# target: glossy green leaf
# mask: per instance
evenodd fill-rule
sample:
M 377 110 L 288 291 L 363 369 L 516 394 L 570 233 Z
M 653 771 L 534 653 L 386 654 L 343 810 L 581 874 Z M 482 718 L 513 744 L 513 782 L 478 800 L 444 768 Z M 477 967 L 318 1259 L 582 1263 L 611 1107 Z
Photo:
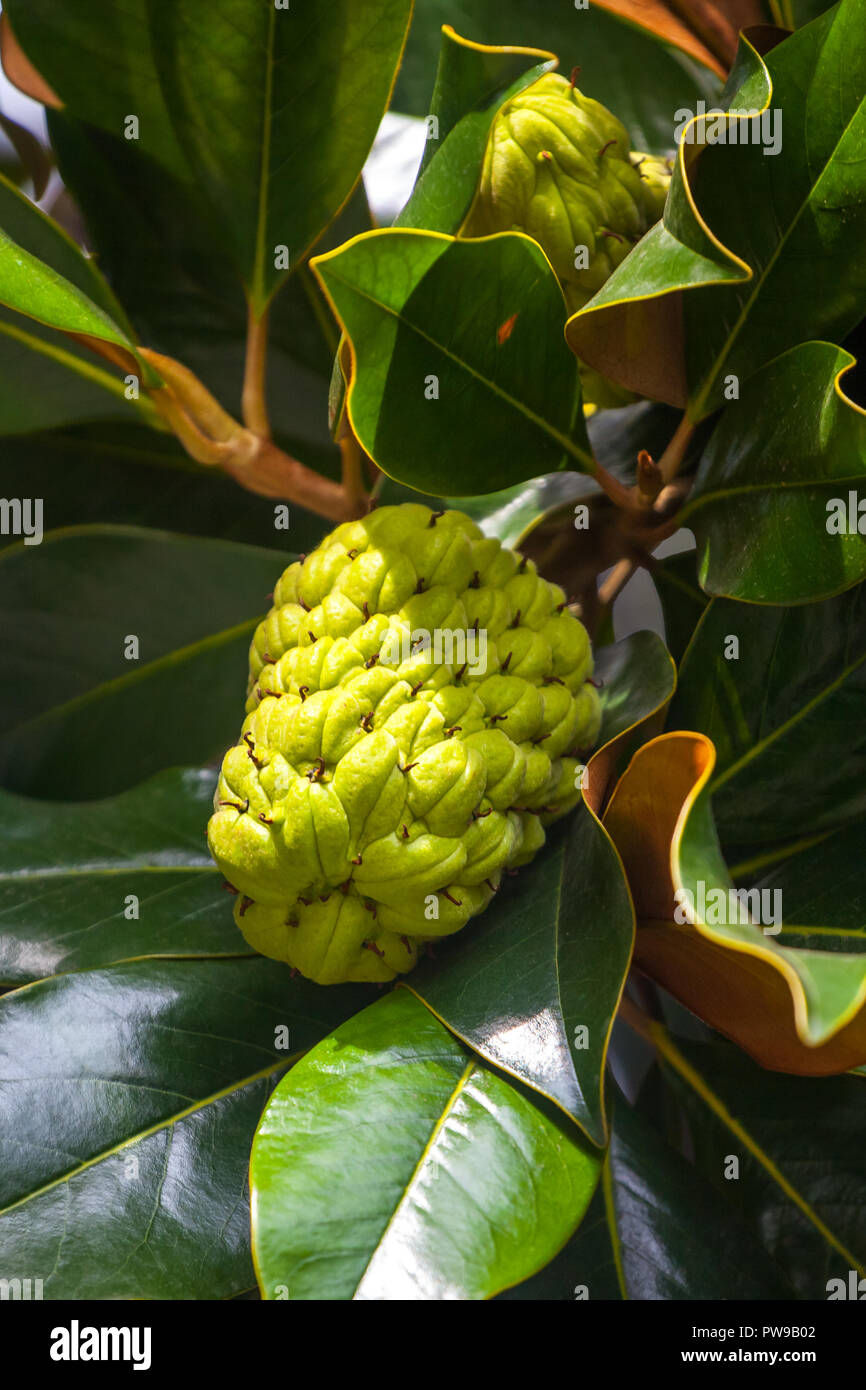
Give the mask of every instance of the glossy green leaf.
M 863 934 L 863 900 L 858 894 L 847 904 L 839 894 L 838 880 L 823 878 L 824 892 L 815 892 L 815 865 L 827 854 L 826 868 L 840 870 L 855 843 L 862 842 L 863 821 L 824 841 L 811 852 L 804 846 L 786 846 L 784 859 L 767 882 L 740 868 L 738 886 L 751 896 L 733 898 L 734 880 L 722 856 L 715 826 L 710 763 L 693 799 L 683 808 L 670 852 L 674 889 L 687 894 L 688 921 L 693 922 L 702 939 L 737 953 L 724 964 L 729 975 L 726 993 L 722 960 L 705 952 L 717 980 L 705 980 L 705 1007 L 696 996 L 683 999 L 709 1022 L 731 1036 L 765 1065 L 802 1073 L 827 1073 L 866 1062 L 866 939 Z M 666 975 L 662 981 L 677 995 L 677 982 Z M 700 978 L 693 960 L 690 971 L 695 982 Z M 740 1008 L 732 1007 L 733 995 L 739 996 Z M 639 952 L 646 968 L 644 948 Z
M 153 412 L 147 397 L 128 402 L 122 375 L 69 337 L 64 340 L 50 329 L 64 329 L 104 338 L 131 349 L 133 334 L 123 310 L 93 260 L 86 257 L 66 233 L 5 178 L 0 178 L 0 302 L 7 307 L 0 310 L 0 432 L 6 434 L 61 423 L 111 416 L 148 418 Z
M 4 230 L 0 230 L 0 302 L 19 313 L 60 331 L 91 336 L 131 350 L 132 345 L 127 335 L 100 306 L 96 304 L 74 284 L 64 278 L 10 237 Z
M 497 1301 L 506 1302 L 529 1301 L 614 1301 L 623 1297 L 611 1241 L 603 1186 L 600 1182 L 579 1227 L 557 1256 L 533 1277 L 497 1296 Z
M 575 350 L 600 371 L 611 367 L 616 380 L 673 403 L 688 404 L 690 416 L 699 420 L 730 399 L 733 382 L 742 387 L 761 367 L 796 344 L 812 339 L 841 337 L 863 317 L 866 289 L 866 175 L 857 153 L 866 131 L 866 50 L 860 40 L 866 20 L 866 0 L 841 0 L 840 4 L 783 41 L 763 59 L 745 37 L 721 104 L 726 110 L 766 112 L 766 117 L 706 115 L 688 129 L 664 218 L 609 280 L 587 308 L 569 322 L 569 337 Z
M 547 1096 L 570 1115 L 596 1144 L 605 1143 L 604 1068 L 610 1032 L 631 957 L 634 926 L 633 911 L 616 851 L 587 804 L 581 804 L 567 821 L 549 832 L 549 843 L 531 864 L 503 882 L 496 900 L 459 942 L 438 942 L 435 961 L 423 963 L 404 983 L 458 1036 L 490 1062 Z M 640 633 L 597 654 L 596 672 L 603 706 L 602 745 L 632 728 L 671 697 L 674 670 L 661 642 L 654 634 Z
M 423 1005 L 404 990 L 396 990 L 343 1025 L 310 1052 L 277 1089 L 256 1133 L 251 1162 L 253 1249 L 260 1285 L 265 1298 L 397 1301 L 482 1300 L 532 1274 L 558 1251 L 584 1214 L 598 1176 L 601 1158 L 579 1142 L 575 1131 L 558 1126 L 522 1094 L 464 1050 Z
M 388 102 L 411 11 L 411 0 L 367 0 L 361 7 L 350 0 L 321 0 L 314 6 L 281 7 L 244 0 L 212 0 L 204 14 L 197 0 L 148 0 L 153 31 L 159 38 L 153 55 L 178 138 L 218 217 L 224 222 L 253 307 L 260 314 L 287 272 L 278 248 L 285 247 L 293 269 L 344 204 L 357 180 Z
M 430 74 L 440 47 L 440 27 L 449 23 L 466 39 L 487 44 L 527 45 L 554 50 L 560 59 L 560 70 L 567 75 L 577 65 L 581 89 L 613 110 L 630 131 L 636 148 L 666 153 L 672 145 L 672 116 L 679 106 L 694 107 L 697 98 L 703 96 L 711 105 L 720 86 L 712 74 L 638 28 L 623 22 L 592 4 L 583 9 L 555 0 L 439 0 L 425 0 L 416 10 L 395 95 L 395 108 L 425 117 L 430 109 Z
M 651 574 L 661 602 L 665 626 L 665 642 L 674 661 L 680 662 L 708 600 L 698 585 L 696 577 L 696 558 L 693 549 L 670 556 L 654 565 Z
M 242 1293 L 254 1283 L 249 1254 L 246 1173 L 251 1135 L 274 1082 L 294 1057 L 363 1003 L 370 993 L 356 988 L 325 990 L 291 977 L 287 967 L 258 958 L 232 961 L 135 961 L 102 970 L 61 975 L 12 992 L 0 999 L 0 1069 L 4 1079 L 0 1136 L 0 1235 L 5 1277 L 42 1279 L 45 1299 L 219 1299 Z
M 384 230 L 366 234 L 312 263 L 352 346 L 354 373 L 347 400 L 350 423 L 363 446 L 388 475 L 415 488 L 460 496 L 490 491 L 566 466 L 593 471 L 581 408 L 577 366 L 561 339 L 563 303 L 558 281 L 539 246 L 527 236 L 508 233 L 468 242 L 419 231 Z
M 745 385 L 739 401 L 729 404 L 703 455 L 693 488 L 680 519 L 696 533 L 700 582 L 706 592 L 759 603 L 794 603 L 825 598 L 866 578 L 866 504 L 859 512 L 860 493 L 866 500 L 866 413 L 843 395 L 840 377 L 854 361 L 846 351 L 826 343 L 803 343 L 769 364 Z
M 468 213 L 477 186 L 487 140 L 495 115 L 501 105 L 555 65 L 554 56 L 533 49 L 499 48 L 468 43 L 447 26 L 443 29 L 441 50 L 427 127 L 428 134 L 421 166 L 412 195 L 394 224 L 400 227 L 413 227 L 455 234 Z
M 202 763 L 218 757 L 235 738 L 246 685 L 247 650 L 256 624 L 268 608 L 268 594 L 291 556 L 277 551 L 121 527 L 86 527 L 48 534 L 39 548 L 20 542 L 0 554 L 0 612 L 10 648 L 0 678 L 0 782 L 11 790 L 53 799 L 91 798 L 112 794 L 172 764 Z M 138 659 L 124 656 L 133 637 L 138 641 Z
M 774 851 L 730 864 L 730 871 L 738 883 L 770 893 L 780 891 L 784 903 L 785 919 L 778 941 L 782 944 L 805 949 L 842 950 L 857 953 L 866 949 L 866 894 L 859 858 L 866 825 L 862 819 L 830 833 L 790 843 Z
M 133 331 L 122 307 L 94 258 L 86 256 L 64 229 L 7 180 L 0 178 L 0 227 L 9 239 L 68 282 L 114 323 L 129 338 L 133 338 Z
M 247 333 L 247 305 L 230 256 L 213 233 L 213 218 L 201 199 L 132 144 L 54 111 L 48 121 L 61 172 L 84 214 L 91 239 L 99 247 L 100 263 L 130 315 L 144 343 L 188 365 L 234 417 L 240 413 Z M 267 402 L 273 434 L 284 448 L 317 471 L 338 475 L 340 456 L 329 435 L 327 415 L 328 385 L 338 334 L 307 266 L 302 266 L 284 285 L 270 308 L 267 362 Z M 361 187 L 324 238 L 324 245 L 335 244 L 369 227 L 369 215 Z
M 549 832 L 549 843 L 535 861 L 501 886 L 499 896 L 460 942 L 437 946 L 436 959 L 423 964 L 404 982 L 453 1032 L 487 1060 L 546 1095 L 575 1120 L 596 1145 L 606 1142 L 603 1087 L 604 1067 L 610 1031 L 631 957 L 634 923 L 630 900 L 616 852 L 587 807 L 581 804 L 563 827 Z
M 621 1277 L 623 1293 L 630 1300 L 697 1300 L 730 1298 L 735 1291 L 738 1299 L 770 1299 L 788 1296 L 788 1288 L 743 1222 L 729 1210 L 699 1173 L 657 1135 L 637 1111 L 620 1101 L 616 1106 L 613 1135 L 602 1181 L 606 1199 L 608 1226 Z
M 598 741 L 600 750 L 608 743 L 638 725 L 665 706 L 675 688 L 676 672 L 667 649 L 657 634 L 650 631 L 639 631 L 616 643 L 597 650 L 594 678 L 601 683 L 599 692 L 602 708 L 602 723 Z
M 663 1044 L 665 1069 L 688 1111 L 698 1166 L 754 1230 L 800 1299 L 827 1300 L 835 1290 L 829 1281 L 841 1279 L 846 1290 L 852 1269 L 859 1280 L 866 1272 L 866 1195 L 862 1157 L 864 1142 L 864 1079 L 855 1075 L 815 1080 L 764 1072 L 731 1047 L 670 1041 Z M 733 1170 L 731 1159 L 738 1160 L 738 1178 L 727 1177 Z
M 134 957 L 242 956 L 252 954 L 234 924 L 230 900 L 206 847 L 204 829 L 212 809 L 216 774 L 204 769 L 168 771 L 116 797 L 80 804 L 39 802 L 0 791 L 0 984 L 18 985 L 61 972 L 96 968 Z
M 155 50 L 163 40 L 151 23 L 149 0 L 125 0 L 121 11 L 114 0 L 89 0 L 86 5 L 57 5 L 54 0 L 8 0 L 4 7 L 25 53 L 72 114 L 132 143 L 135 139 L 127 119 L 134 115 L 138 121 L 137 141 L 147 154 L 177 174 L 188 177 L 189 171 L 174 134 L 161 90 L 155 62 Z
M 533 1279 L 501 1297 L 538 1299 L 671 1301 L 729 1299 L 735 1290 L 738 1299 L 758 1300 L 791 1297 L 791 1291 L 740 1214 L 716 1193 L 709 1181 L 656 1133 L 639 1111 L 618 1099 L 614 1109 L 611 1140 L 599 1187 L 584 1221 L 560 1255 Z
M 713 740 L 718 754 L 717 769 L 710 786 L 716 822 L 723 843 L 761 846 L 818 833 L 861 817 L 866 809 L 866 727 L 861 716 L 866 683 L 866 591 L 862 586 L 820 603 L 790 608 L 754 606 L 717 598 L 708 606 L 682 662 L 677 695 L 671 709 L 668 728 L 698 730 Z M 738 658 L 728 659 L 733 639 L 738 641 Z
M 831 8 L 834 0 L 769 0 L 770 10 L 774 21 L 790 29 L 803 26 L 820 14 Z
M 538 531 L 548 527 L 558 527 L 578 502 L 611 509 L 596 479 L 586 474 L 566 472 L 548 474 L 516 484 L 511 487 L 473 497 L 445 498 L 445 504 L 455 506 L 467 513 L 490 535 L 494 535 L 507 545 L 526 550 Z M 600 464 L 616 477 L 629 484 L 634 483 L 636 455 L 644 446 L 657 455 L 662 452 L 676 425 L 676 413 L 654 402 L 640 402 L 618 409 L 597 412 L 586 419 L 587 432 L 593 454 Z M 386 477 L 379 493 L 380 502 L 424 501 L 432 507 L 442 505 L 442 494 L 424 494 Z M 547 564 L 547 577 L 554 578 Z

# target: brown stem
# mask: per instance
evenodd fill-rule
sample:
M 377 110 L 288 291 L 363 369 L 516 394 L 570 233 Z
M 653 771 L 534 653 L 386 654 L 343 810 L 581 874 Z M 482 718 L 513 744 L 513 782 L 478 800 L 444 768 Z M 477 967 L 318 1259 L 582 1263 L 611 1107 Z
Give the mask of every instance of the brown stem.
M 127 374 L 139 375 L 139 367 L 134 355 L 127 349 L 118 344 L 87 334 L 69 332 L 67 336 L 114 365 L 118 367 Z
M 342 484 L 347 504 L 358 515 L 362 514 L 366 507 L 367 497 L 364 487 L 362 473 L 362 450 L 359 442 L 348 424 L 339 442 L 342 461 Z
M 643 449 L 638 452 L 637 465 L 636 494 L 638 504 L 643 508 L 652 507 L 659 495 L 663 487 L 662 472 L 647 450 Z
M 363 514 L 365 504 L 350 501 L 341 485 L 317 473 L 285 453 L 270 441 L 259 440 L 257 449 L 252 458 L 244 462 L 230 460 L 223 465 L 234 478 L 249 490 L 267 497 L 294 502 L 330 520 L 337 522 L 353 519 Z
M 634 508 L 634 497 L 632 491 L 613 476 L 601 464 L 597 464 L 593 475 L 607 496 L 619 507 L 629 510 Z
M 162 397 L 170 397 L 186 415 L 200 433 L 212 440 L 220 442 L 230 441 L 244 434 L 244 430 L 224 409 L 193 372 L 183 364 L 170 357 L 146 348 L 138 348 L 139 355 L 149 362 L 166 383 L 165 387 L 152 389 L 150 393 L 159 408 Z
M 244 487 L 260 495 L 298 504 L 334 522 L 361 517 L 367 507 L 364 492 L 350 494 L 343 486 L 305 466 L 249 426 L 243 427 L 234 420 L 188 368 L 171 358 L 146 349 L 139 349 L 161 375 L 165 384 L 149 392 L 153 402 L 193 458 L 203 463 L 219 465 Z M 264 364 L 265 337 L 262 320 L 251 320 L 251 341 L 259 345 L 248 353 L 248 365 L 253 358 Z
M 269 440 L 271 435 L 266 403 L 266 369 L 268 326 L 268 313 L 266 309 L 259 318 L 251 304 L 248 310 L 245 368 L 242 395 L 242 417 L 247 428 L 262 439 Z
M 675 477 L 681 466 L 689 443 L 695 431 L 696 425 L 684 414 L 673 436 L 659 461 L 658 466 L 663 483 L 667 484 Z
M 632 577 L 638 567 L 638 562 L 631 558 L 624 558 L 617 563 L 608 577 L 599 588 L 598 593 L 599 601 L 602 607 L 609 607 Z
M 202 432 L 180 404 L 170 386 L 166 386 L 150 392 L 151 398 L 159 414 L 179 440 L 188 454 L 197 462 L 207 465 L 225 465 L 238 447 L 238 440 L 217 440 Z

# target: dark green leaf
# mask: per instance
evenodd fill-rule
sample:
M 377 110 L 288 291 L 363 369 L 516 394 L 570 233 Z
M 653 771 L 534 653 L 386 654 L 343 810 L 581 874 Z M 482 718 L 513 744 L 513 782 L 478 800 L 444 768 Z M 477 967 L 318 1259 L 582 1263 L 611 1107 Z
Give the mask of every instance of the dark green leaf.
M 323 990 L 292 976 L 286 967 L 260 958 L 234 961 L 136 961 L 106 969 L 58 976 L 7 994 L 0 1001 L 0 1069 L 4 1078 L 3 1124 L 0 1128 L 0 1231 L 5 1277 L 41 1278 L 46 1299 L 214 1299 L 240 1294 L 253 1283 L 248 1241 L 246 1173 L 251 1135 L 273 1083 L 294 1057 L 364 1002 L 369 992 L 354 988 Z
M 15 434 L 65 424 L 105 420 L 125 421 L 150 417 L 153 413 L 149 399 L 143 396 L 136 402 L 126 401 L 122 377 L 104 365 L 87 349 L 34 321 L 0 308 L 0 435 Z M 28 488 L 23 495 L 32 495 Z
M 99 967 L 134 957 L 252 955 L 234 925 L 230 902 L 205 844 L 204 830 L 212 809 L 215 775 L 206 770 L 172 770 L 114 798 L 81 804 L 38 802 L 0 791 L 0 913 L 4 926 L 0 941 L 0 983 L 20 984 L 61 972 Z
M 669 729 L 694 729 L 711 737 L 716 747 L 719 765 L 710 785 L 716 822 L 723 843 L 763 845 L 820 832 L 861 817 L 866 809 L 866 727 L 861 715 L 866 683 L 866 591 L 862 586 L 823 603 L 791 608 L 765 607 L 714 599 L 700 621 L 681 666 L 679 688 L 670 712 Z M 732 638 L 738 642 L 738 656 L 728 660 Z
M 183 362 L 194 371 L 230 414 L 239 415 L 246 348 L 247 306 L 230 258 L 213 234 L 213 220 L 202 200 L 133 145 L 72 120 L 66 113 L 51 113 L 49 124 L 61 171 L 84 213 L 90 236 L 99 249 L 100 263 L 146 344 Z M 274 436 L 291 454 L 319 471 L 337 474 L 340 457 L 329 436 L 327 414 L 328 386 L 338 333 L 307 267 L 302 266 L 288 279 L 270 307 L 267 364 L 267 402 Z M 335 243 L 370 227 L 363 189 L 359 189 L 324 240 Z
M 614 1107 L 611 1141 L 599 1188 L 582 1223 L 560 1255 L 535 1278 L 501 1296 L 506 1299 L 636 1300 L 663 1301 L 730 1299 L 734 1290 L 740 1299 L 766 1299 L 790 1297 L 790 1290 L 740 1215 L 714 1191 L 710 1183 L 659 1136 L 638 1111 L 619 1098 Z
M 359 238 L 312 263 L 352 344 L 355 372 L 348 398 L 349 419 L 362 445 L 388 475 L 415 488 L 460 496 L 495 490 L 566 465 L 592 471 L 575 362 L 562 341 L 563 300 L 556 277 L 536 242 L 522 235 L 508 233 L 470 242 L 418 231 L 383 230 Z
M 866 1272 L 866 1195 L 862 1157 L 864 1145 L 864 1078 L 857 1076 L 810 1079 L 767 1073 L 732 1048 L 681 1042 L 664 1044 L 665 1069 L 689 1113 L 698 1166 L 750 1224 L 800 1298 L 826 1300 L 833 1291 L 828 1281 L 840 1278 L 847 1287 L 850 1270 L 860 1279 Z M 732 1158 L 738 1161 L 738 1176 L 733 1176 Z
M 763 59 L 747 38 L 741 38 L 738 57 L 720 106 L 730 111 L 766 115 L 702 116 L 686 133 L 665 214 L 582 312 L 569 322 L 569 339 L 577 353 L 619 382 L 675 404 L 688 404 L 690 416 L 698 421 L 723 404 L 763 366 L 796 344 L 812 339 L 841 337 L 863 317 L 866 297 L 866 174 L 858 153 L 866 131 L 866 49 L 860 40 L 866 21 L 866 0 L 841 0 L 838 5 L 780 43 Z
M 53 529 L 95 523 L 152 527 L 268 547 L 284 536 L 296 552 L 307 553 L 319 543 L 329 524 L 321 518 L 290 505 L 288 532 L 275 531 L 276 502 L 245 490 L 218 468 L 195 465 L 173 437 L 133 426 L 93 425 L 88 427 L 4 439 L 0 464 L 0 495 L 10 498 L 34 496 L 43 498 L 45 514 Z M 0 536 L 0 547 L 16 543 L 15 535 Z
M 707 599 L 698 586 L 696 576 L 696 559 L 694 551 L 690 550 L 670 556 L 654 565 L 651 572 L 661 603 L 665 626 L 665 642 L 675 663 L 680 662 L 697 624 L 707 604 Z
M 805 343 L 770 363 L 745 385 L 739 401 L 728 406 L 703 455 L 695 483 L 680 519 L 696 533 L 700 582 L 705 591 L 757 603 L 794 603 L 828 597 L 866 578 L 866 508 L 859 514 L 857 489 L 866 485 L 866 417 L 841 392 L 839 377 L 853 361 L 848 352 L 826 343 Z
M 125 0 L 121 10 L 114 0 L 89 0 L 86 5 L 59 5 L 53 0 L 8 0 L 4 5 L 18 40 L 29 58 L 72 114 L 134 143 L 127 117 L 136 116 L 139 126 L 137 139 L 143 149 L 175 173 L 186 177 L 190 174 L 176 140 L 161 91 L 155 63 L 155 51 L 163 39 L 151 25 L 148 0 Z
M 257 623 L 268 607 L 267 595 L 291 557 L 278 551 L 118 527 L 94 527 L 51 533 L 38 548 L 20 542 L 0 554 L 0 610 L 10 649 L 0 679 L 0 781 L 12 790 L 55 799 L 94 798 L 120 790 L 169 765 L 207 762 L 236 739 L 243 709 L 247 649 Z M 129 637 L 138 639 L 138 660 L 124 657 Z
M 616 643 L 600 649 L 596 654 L 594 678 L 601 683 L 599 692 L 602 706 L 602 723 L 598 746 L 603 746 L 659 710 L 672 697 L 677 677 L 674 666 L 662 640 L 652 631 L 640 631 Z
M 672 145 L 672 116 L 679 106 L 693 106 L 700 95 L 711 105 L 720 88 L 715 76 L 640 29 L 620 21 L 592 3 L 583 11 L 559 0 L 445 0 L 426 0 L 417 7 L 395 95 L 395 108 L 426 117 L 430 108 L 430 74 L 440 46 L 441 24 L 450 24 L 467 39 L 488 44 L 528 45 L 556 51 L 565 75 L 578 65 L 580 88 L 612 109 L 630 131 L 636 147 L 665 154 Z
M 285 247 L 292 267 L 305 255 L 346 201 L 359 176 L 390 95 L 411 12 L 411 0 L 367 0 L 362 7 L 349 0 L 318 0 L 314 6 L 277 7 L 274 3 L 249 4 L 247 0 L 213 0 L 204 13 L 198 0 L 148 0 L 152 29 L 159 38 L 154 50 L 156 67 L 178 138 L 227 233 L 254 310 L 260 315 L 289 268 L 280 266 L 279 247 Z

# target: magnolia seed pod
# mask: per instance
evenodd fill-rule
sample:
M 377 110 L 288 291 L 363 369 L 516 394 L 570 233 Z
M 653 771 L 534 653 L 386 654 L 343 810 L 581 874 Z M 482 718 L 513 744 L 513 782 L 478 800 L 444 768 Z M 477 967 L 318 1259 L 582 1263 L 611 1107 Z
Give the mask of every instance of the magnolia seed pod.
M 464 514 L 405 503 L 338 527 L 314 552 L 289 566 L 274 588 L 274 605 L 257 629 L 251 645 L 247 712 L 238 742 L 225 754 L 208 831 L 210 852 L 236 893 L 235 920 L 251 946 L 321 983 L 389 980 L 413 967 L 425 943 L 456 932 L 489 904 L 506 869 L 527 862 L 544 842 L 543 826 L 576 804 L 574 757 L 593 746 L 600 724 L 599 696 L 591 683 L 592 655 L 586 629 L 566 610 L 563 592 L 536 574 L 535 566 L 488 537 Z

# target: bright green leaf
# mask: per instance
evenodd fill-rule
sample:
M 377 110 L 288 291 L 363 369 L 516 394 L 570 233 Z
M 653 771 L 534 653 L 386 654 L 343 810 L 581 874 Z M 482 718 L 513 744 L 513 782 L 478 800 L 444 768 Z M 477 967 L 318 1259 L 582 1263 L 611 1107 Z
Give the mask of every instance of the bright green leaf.
M 251 1163 L 254 1259 L 265 1298 L 394 1301 L 482 1300 L 534 1273 L 559 1250 L 584 1213 L 597 1180 L 601 1159 L 496 1074 L 476 1061 L 413 996 L 399 989 L 341 1026 L 302 1060 L 275 1093 L 256 1132 Z
M 860 513 L 858 489 L 866 495 L 866 414 L 842 394 L 840 376 L 854 360 L 846 352 L 827 343 L 805 343 L 770 363 L 746 384 L 739 400 L 728 406 L 703 454 L 694 487 L 679 518 L 697 536 L 699 579 L 705 591 L 755 603 L 795 603 L 825 598 L 866 578 L 866 507 Z

